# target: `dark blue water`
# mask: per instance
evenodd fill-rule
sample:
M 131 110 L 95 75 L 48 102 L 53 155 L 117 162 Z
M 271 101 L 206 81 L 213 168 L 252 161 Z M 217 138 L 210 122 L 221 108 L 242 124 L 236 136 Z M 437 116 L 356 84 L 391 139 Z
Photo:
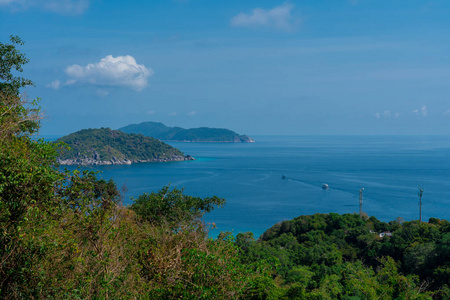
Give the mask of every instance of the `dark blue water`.
M 433 217 L 449 219 L 450 213 L 450 136 L 381 136 L 371 137 L 313 136 L 279 137 L 258 136 L 255 143 L 243 144 L 211 143 L 170 143 L 185 153 L 193 156 L 198 160 L 183 162 L 134 164 L 130 166 L 106 166 L 96 167 L 106 179 L 112 178 L 121 186 L 125 184 L 128 189 L 124 204 L 131 204 L 130 197 L 136 197 L 145 192 L 157 191 L 163 186 L 169 184 L 173 187 L 184 188 L 186 194 L 203 197 L 215 195 L 227 199 L 227 205 L 205 216 L 205 222 L 216 224 L 217 229 L 210 233 L 215 236 L 219 231 L 231 230 L 235 234 L 244 231 L 252 231 L 257 236 L 276 223 L 301 215 L 327 212 L 348 213 L 359 212 L 359 189 L 364 187 L 363 211 L 383 221 L 390 221 L 400 217 L 406 220 L 419 219 L 418 188 L 423 188 L 423 220 Z M 327 183 L 330 187 L 327 191 L 321 188 L 322 183 Z M 282 175 L 288 177 L 284 181 Z

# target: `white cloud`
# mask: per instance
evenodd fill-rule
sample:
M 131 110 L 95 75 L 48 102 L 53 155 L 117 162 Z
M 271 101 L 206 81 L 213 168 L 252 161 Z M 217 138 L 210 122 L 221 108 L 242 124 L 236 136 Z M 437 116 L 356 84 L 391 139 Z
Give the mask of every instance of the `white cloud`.
M 266 10 L 261 8 L 257 8 L 253 9 L 251 13 L 247 14 L 242 12 L 236 16 L 231 19 L 231 25 L 238 27 L 269 27 L 274 28 L 279 30 L 290 31 L 294 30 L 298 26 L 300 22 L 299 18 L 293 17 L 291 13 L 294 7 L 292 4 L 285 3 L 270 10 Z
M 400 113 L 393 113 L 389 110 L 384 110 L 383 113 L 380 113 L 378 112 L 373 115 L 378 119 L 385 118 L 383 119 L 392 118 L 390 117 L 398 118 L 400 115 Z
M 154 110 L 150 110 L 146 112 L 148 113 L 147 114 L 151 115 L 155 114 L 155 111 Z
M 414 114 L 419 115 L 425 117 L 428 115 L 427 108 L 424 104 L 420 109 L 417 109 L 413 110 L 413 112 Z
M 76 83 L 76 80 L 72 79 L 68 79 L 64 84 L 65 85 L 72 85 Z
M 427 113 L 428 115 L 427 109 L 425 105 L 423 105 L 420 110 L 420 111 L 423 116 L 427 116 Z
M 76 82 L 102 86 L 119 86 L 128 87 L 138 91 L 140 91 L 147 86 L 147 79 L 154 74 L 153 70 L 137 63 L 133 57 L 128 55 L 115 57 L 108 55 L 100 60 L 100 62 L 88 65 L 84 67 L 75 64 L 66 68 L 65 72 L 70 78 L 66 83 L 66 85 L 76 84 Z
M 448 111 L 444 112 L 445 117 L 446 116 L 450 116 L 450 110 L 446 110 Z
M 196 111 L 192 111 L 186 114 L 189 116 L 193 116 L 197 114 L 197 112 Z
M 48 88 L 52 88 L 50 89 L 58 90 L 60 86 L 60 82 L 59 80 L 55 80 L 45 86 Z
M 23 10 L 36 7 L 37 8 L 56 13 L 61 14 L 80 14 L 87 10 L 90 4 L 90 0 L 0 0 L 0 6 L 7 6 L 14 10 Z
M 168 115 L 170 116 L 176 116 L 179 114 L 177 112 L 173 112 Z

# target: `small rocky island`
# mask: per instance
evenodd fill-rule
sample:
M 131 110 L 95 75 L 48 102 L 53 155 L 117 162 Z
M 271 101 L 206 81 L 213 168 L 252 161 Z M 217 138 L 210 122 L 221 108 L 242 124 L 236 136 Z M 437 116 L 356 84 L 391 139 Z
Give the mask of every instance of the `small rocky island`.
M 183 142 L 215 142 L 238 143 L 250 143 L 255 141 L 246 135 L 240 135 L 233 131 L 228 129 L 218 128 L 211 128 L 205 127 L 186 129 L 179 127 L 169 127 L 159 122 L 144 122 L 137 124 L 133 124 L 117 129 L 119 130 L 128 133 L 142 134 L 151 137 L 164 141 Z
M 85 129 L 60 138 L 54 142 L 56 143 L 63 142 L 68 145 L 59 150 L 59 154 L 58 163 L 62 165 L 115 165 L 149 162 L 164 162 L 194 160 L 191 156 L 185 155 L 179 150 L 154 138 L 144 136 L 140 134 L 129 134 L 108 128 L 101 128 L 99 129 Z

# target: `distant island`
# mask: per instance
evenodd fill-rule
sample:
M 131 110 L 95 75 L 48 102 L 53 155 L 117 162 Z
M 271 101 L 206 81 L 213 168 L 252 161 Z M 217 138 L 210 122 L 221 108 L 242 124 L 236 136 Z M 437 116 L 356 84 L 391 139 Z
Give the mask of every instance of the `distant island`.
M 205 127 L 186 129 L 179 127 L 169 127 L 159 122 L 145 122 L 137 124 L 133 124 L 117 129 L 119 130 L 128 133 L 142 134 L 151 137 L 164 141 L 187 142 L 217 142 L 240 143 L 245 143 L 254 142 L 253 139 L 245 135 L 240 135 L 231 130 L 219 128 L 211 128 Z
M 108 128 L 102 128 L 98 129 L 85 129 L 57 139 L 55 143 L 62 142 L 66 143 L 69 148 L 60 149 L 59 154 L 58 163 L 62 165 L 106 165 L 127 164 L 147 162 L 163 162 L 193 160 L 191 156 L 185 155 L 177 149 L 154 138 L 144 136 L 140 134 L 129 134 Z

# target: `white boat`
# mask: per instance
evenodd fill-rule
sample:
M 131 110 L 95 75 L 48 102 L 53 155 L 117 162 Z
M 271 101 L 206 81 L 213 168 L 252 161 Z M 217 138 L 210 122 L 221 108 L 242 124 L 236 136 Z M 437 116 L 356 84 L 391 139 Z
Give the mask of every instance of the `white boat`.
M 323 188 L 321 189 L 329 189 L 329 185 L 325 183 L 323 183 L 321 187 Z

